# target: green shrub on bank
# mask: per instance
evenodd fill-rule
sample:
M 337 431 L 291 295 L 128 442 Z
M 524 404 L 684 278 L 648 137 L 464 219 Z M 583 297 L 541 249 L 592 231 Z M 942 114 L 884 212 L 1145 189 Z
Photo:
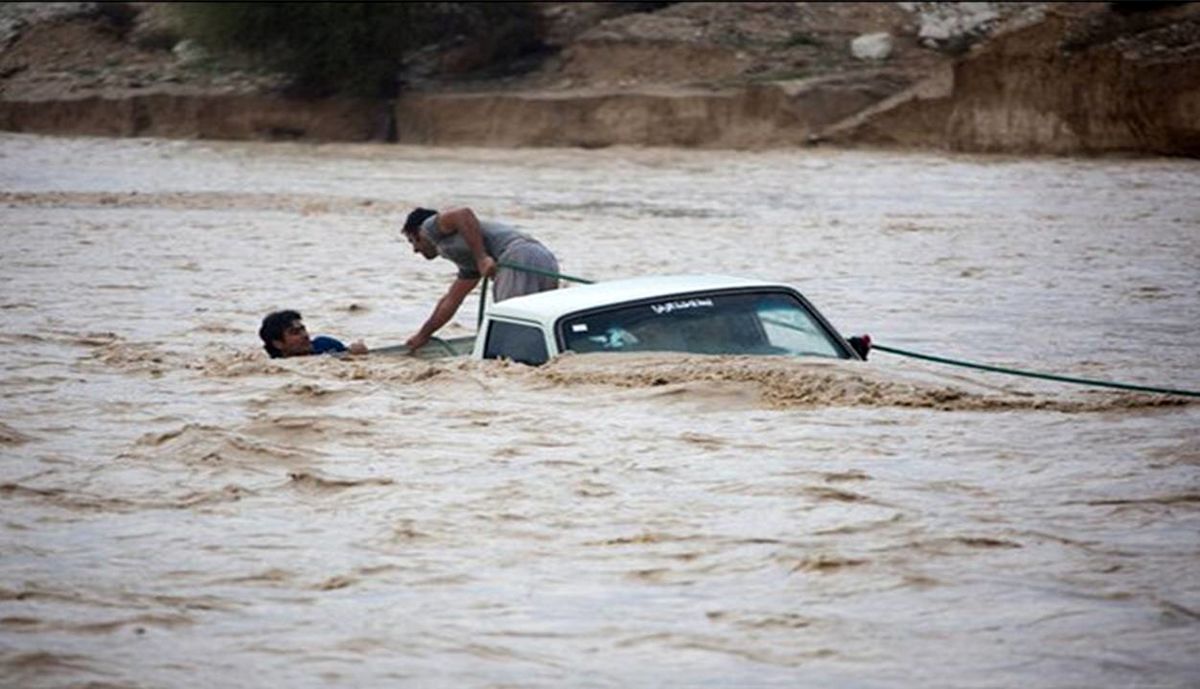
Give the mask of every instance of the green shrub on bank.
M 298 91 L 310 95 L 327 95 L 337 92 L 376 97 L 393 96 L 406 56 L 423 46 L 474 40 L 491 47 L 491 56 L 506 57 L 494 37 L 500 26 L 511 36 L 516 32 L 531 36 L 537 34 L 535 16 L 529 3 L 431 2 L 233 2 L 225 3 L 179 3 L 176 7 L 184 32 L 211 51 L 242 54 L 264 67 L 291 75 Z

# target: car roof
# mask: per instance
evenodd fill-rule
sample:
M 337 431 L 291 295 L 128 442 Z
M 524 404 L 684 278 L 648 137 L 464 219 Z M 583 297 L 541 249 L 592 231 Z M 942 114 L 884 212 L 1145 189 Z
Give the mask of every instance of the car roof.
M 675 295 L 714 290 L 764 287 L 792 289 L 786 285 L 752 279 L 714 275 L 672 275 L 621 279 L 568 287 L 510 299 L 491 305 L 488 310 L 491 315 L 547 323 L 551 323 L 566 314 L 597 307 L 659 297 L 668 298 Z

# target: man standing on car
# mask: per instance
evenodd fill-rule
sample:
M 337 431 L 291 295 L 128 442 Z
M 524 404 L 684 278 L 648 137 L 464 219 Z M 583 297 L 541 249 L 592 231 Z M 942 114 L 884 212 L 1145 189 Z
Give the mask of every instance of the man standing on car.
M 428 342 L 432 335 L 452 318 L 465 298 L 473 289 L 482 277 L 495 277 L 494 297 L 497 302 L 510 298 L 558 288 L 558 278 L 497 265 L 501 263 L 532 268 L 555 275 L 560 271 L 557 259 L 544 245 L 510 226 L 496 222 L 479 220 L 471 209 L 463 207 L 439 211 L 419 207 L 408 214 L 402 232 L 415 251 L 429 260 L 441 256 L 455 263 L 458 268 L 457 276 L 418 332 L 405 342 L 410 350 L 415 351 Z

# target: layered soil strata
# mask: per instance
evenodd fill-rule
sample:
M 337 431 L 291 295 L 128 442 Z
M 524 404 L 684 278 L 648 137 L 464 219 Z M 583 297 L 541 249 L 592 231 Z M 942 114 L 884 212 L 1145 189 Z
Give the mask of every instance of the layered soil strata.
M 643 89 L 636 91 L 525 92 L 521 93 L 412 94 L 399 99 L 396 108 L 397 139 L 403 143 L 447 145 L 552 146 L 599 147 L 613 145 L 683 146 L 713 148 L 746 148 L 813 143 L 822 129 L 869 106 L 895 89 L 893 76 L 881 72 L 869 78 L 844 79 L 835 77 L 716 90 L 702 89 Z
M 1126 152 L 1189 156 L 1200 156 L 1200 5 L 1162 8 L 1149 26 L 1145 15 L 1130 18 L 1085 14 L 1062 7 L 1041 22 L 1002 33 L 959 62 L 926 81 L 832 128 L 824 135 L 836 142 L 947 148 L 960 151 L 1057 154 Z
M 152 136 L 156 137 L 243 140 L 277 140 L 362 141 L 372 138 L 388 117 L 378 103 L 347 99 L 295 100 L 272 94 L 248 94 L 212 95 L 153 93 L 119 98 L 91 97 L 43 101 L 0 101 L 0 128 L 7 131 L 98 136 Z

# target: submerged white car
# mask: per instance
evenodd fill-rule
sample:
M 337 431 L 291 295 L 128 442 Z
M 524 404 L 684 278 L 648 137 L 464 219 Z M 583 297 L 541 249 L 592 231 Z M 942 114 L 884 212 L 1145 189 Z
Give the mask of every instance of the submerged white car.
M 494 303 L 485 312 L 477 335 L 428 343 L 419 353 L 423 356 L 470 354 L 480 359 L 505 359 L 537 366 L 564 352 L 658 352 L 663 351 L 710 354 L 815 356 L 842 359 L 865 359 L 870 339 L 858 338 L 845 339 L 799 292 L 787 285 L 740 278 L 704 275 L 649 277 L 616 280 L 549 291 Z

